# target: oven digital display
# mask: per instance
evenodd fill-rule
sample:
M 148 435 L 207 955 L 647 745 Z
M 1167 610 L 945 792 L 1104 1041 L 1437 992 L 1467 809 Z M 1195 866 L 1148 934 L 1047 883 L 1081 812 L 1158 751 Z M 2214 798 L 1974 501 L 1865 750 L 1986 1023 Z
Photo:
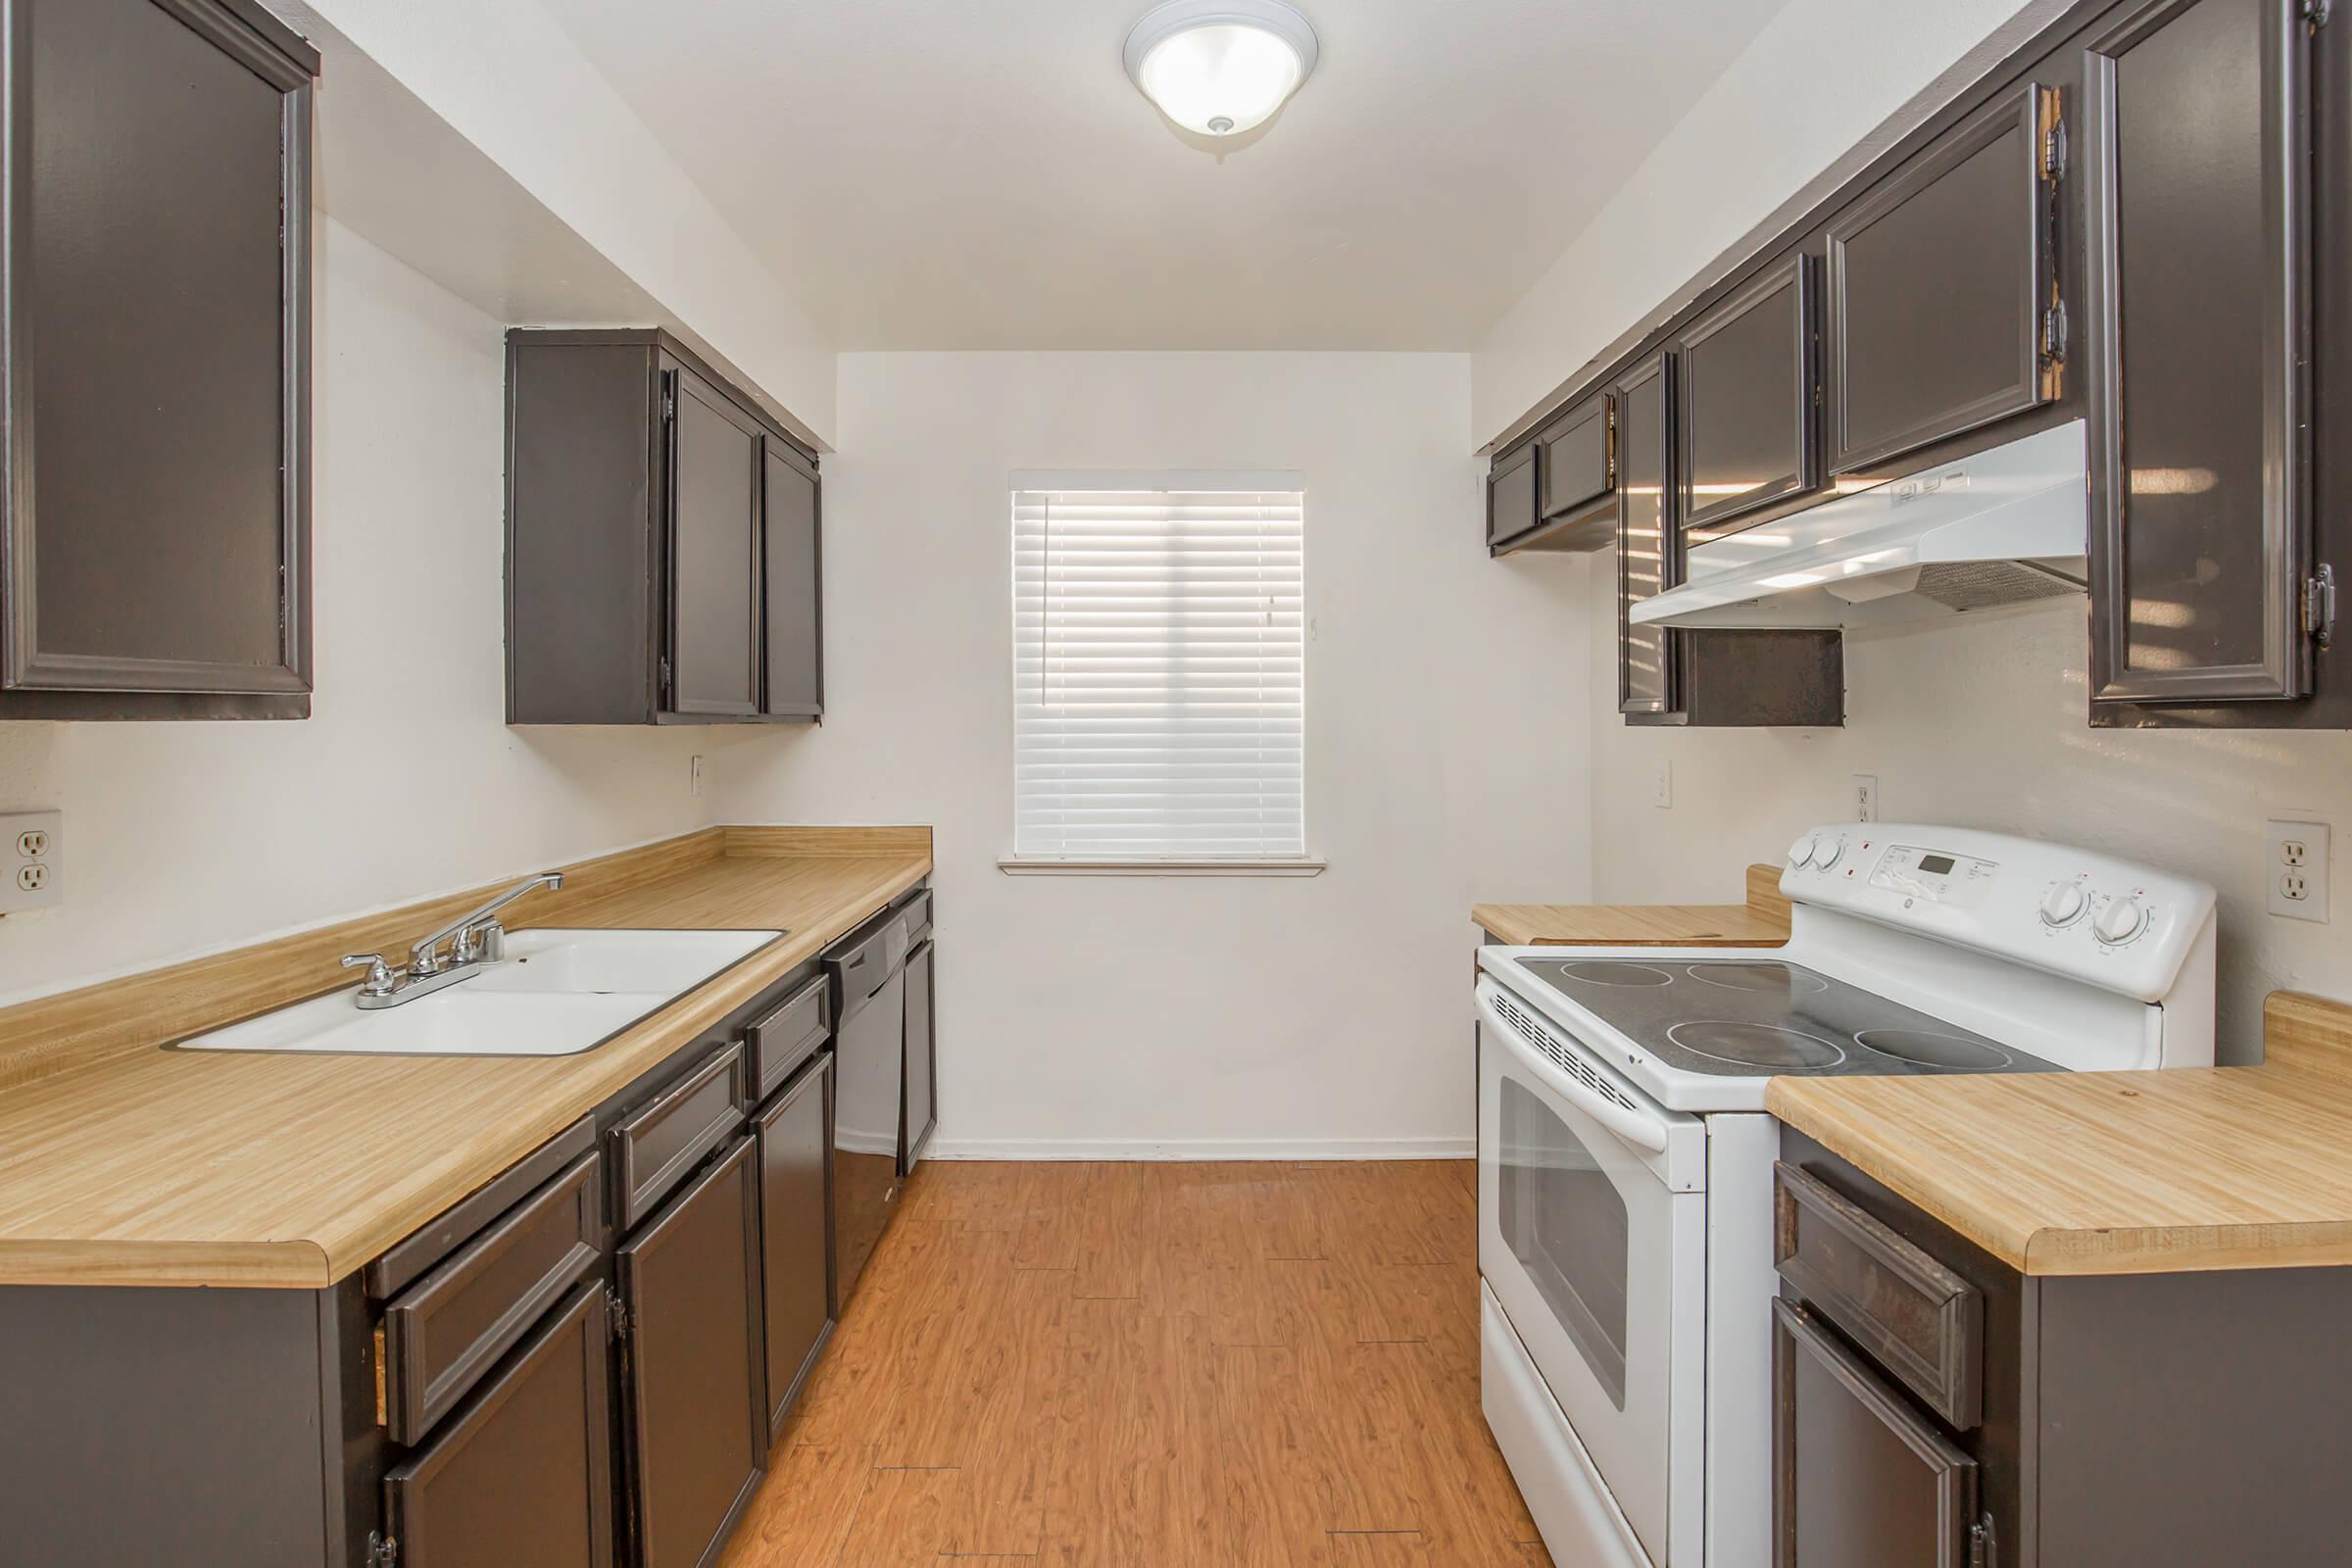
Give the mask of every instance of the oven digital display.
M 1924 873 L 1938 875 L 1948 874 L 1954 869 L 1956 862 L 1952 857 L 1933 854 L 1922 854 L 1918 861 L 1918 869 Z

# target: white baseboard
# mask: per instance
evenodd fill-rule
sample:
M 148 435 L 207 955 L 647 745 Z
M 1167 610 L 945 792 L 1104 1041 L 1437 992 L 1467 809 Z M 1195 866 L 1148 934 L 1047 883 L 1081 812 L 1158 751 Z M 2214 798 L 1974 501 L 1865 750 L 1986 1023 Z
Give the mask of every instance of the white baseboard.
M 1363 1140 L 963 1140 L 936 1136 L 924 1156 L 929 1159 L 978 1161 L 1340 1161 L 1469 1159 L 1476 1155 L 1474 1137 Z

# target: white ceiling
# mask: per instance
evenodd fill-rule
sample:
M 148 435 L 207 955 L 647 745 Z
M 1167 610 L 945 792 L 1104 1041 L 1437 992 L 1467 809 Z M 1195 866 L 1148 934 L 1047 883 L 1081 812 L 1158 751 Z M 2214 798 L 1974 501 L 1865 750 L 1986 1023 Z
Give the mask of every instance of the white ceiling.
M 1321 64 L 1295 101 L 1252 141 L 1218 158 L 1175 131 L 1133 87 L 1119 62 L 1125 31 L 1152 0 L 543 0 L 839 348 L 1285 348 L 1465 350 L 1531 286 L 1656 141 L 1757 33 L 1784 0 L 1300 0 L 1323 41 Z

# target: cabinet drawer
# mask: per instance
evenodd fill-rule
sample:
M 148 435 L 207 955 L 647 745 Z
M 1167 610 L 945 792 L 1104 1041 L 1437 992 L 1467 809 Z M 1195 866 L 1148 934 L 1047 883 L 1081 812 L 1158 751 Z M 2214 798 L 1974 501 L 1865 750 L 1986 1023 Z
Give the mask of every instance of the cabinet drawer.
M 829 1035 L 831 1020 L 830 989 L 821 971 L 797 989 L 773 1010 L 750 1025 L 745 1035 L 750 1054 L 751 1102 L 757 1103 L 775 1091 L 796 1068 L 824 1044 Z
M 745 1070 L 743 1046 L 725 1048 L 643 1108 L 613 1127 L 611 1135 L 617 1189 L 618 1225 L 623 1231 L 635 1228 L 710 1154 L 718 1149 L 742 1125 Z
M 412 1446 L 423 1437 L 595 1262 L 602 1232 L 601 1158 L 591 1150 L 389 1304 L 384 1314 L 378 1362 L 380 1419 L 395 1442 Z
M 1982 1413 L 1983 1298 L 1979 1290 L 1801 1168 L 1776 1164 L 1776 1265 L 1781 1276 L 1801 1293 L 1809 1308 L 1838 1327 L 1937 1412 L 1963 1432 L 1978 1426 Z
M 389 1300 L 496 1220 L 596 1147 L 593 1120 L 583 1118 L 369 1263 L 364 1275 L 368 1295 L 374 1300 Z
M 927 888 L 918 891 L 898 906 L 897 912 L 906 924 L 909 949 L 928 937 L 933 921 L 932 891 Z

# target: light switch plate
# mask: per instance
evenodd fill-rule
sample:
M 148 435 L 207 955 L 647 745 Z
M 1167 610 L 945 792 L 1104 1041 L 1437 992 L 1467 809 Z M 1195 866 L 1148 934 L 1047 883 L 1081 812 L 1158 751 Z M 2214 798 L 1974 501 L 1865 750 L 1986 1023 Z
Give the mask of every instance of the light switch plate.
M 2321 923 L 2329 922 L 2330 825 L 2319 822 L 2273 819 L 2266 826 L 2266 906 L 2273 915 Z
M 1672 764 L 1670 760 L 1660 760 L 1654 763 L 1653 791 L 1651 804 L 1658 808 L 1671 808 L 1673 804 L 1673 781 Z
M 62 811 L 37 810 L 0 814 L 0 915 L 55 906 L 63 902 L 63 861 Z

